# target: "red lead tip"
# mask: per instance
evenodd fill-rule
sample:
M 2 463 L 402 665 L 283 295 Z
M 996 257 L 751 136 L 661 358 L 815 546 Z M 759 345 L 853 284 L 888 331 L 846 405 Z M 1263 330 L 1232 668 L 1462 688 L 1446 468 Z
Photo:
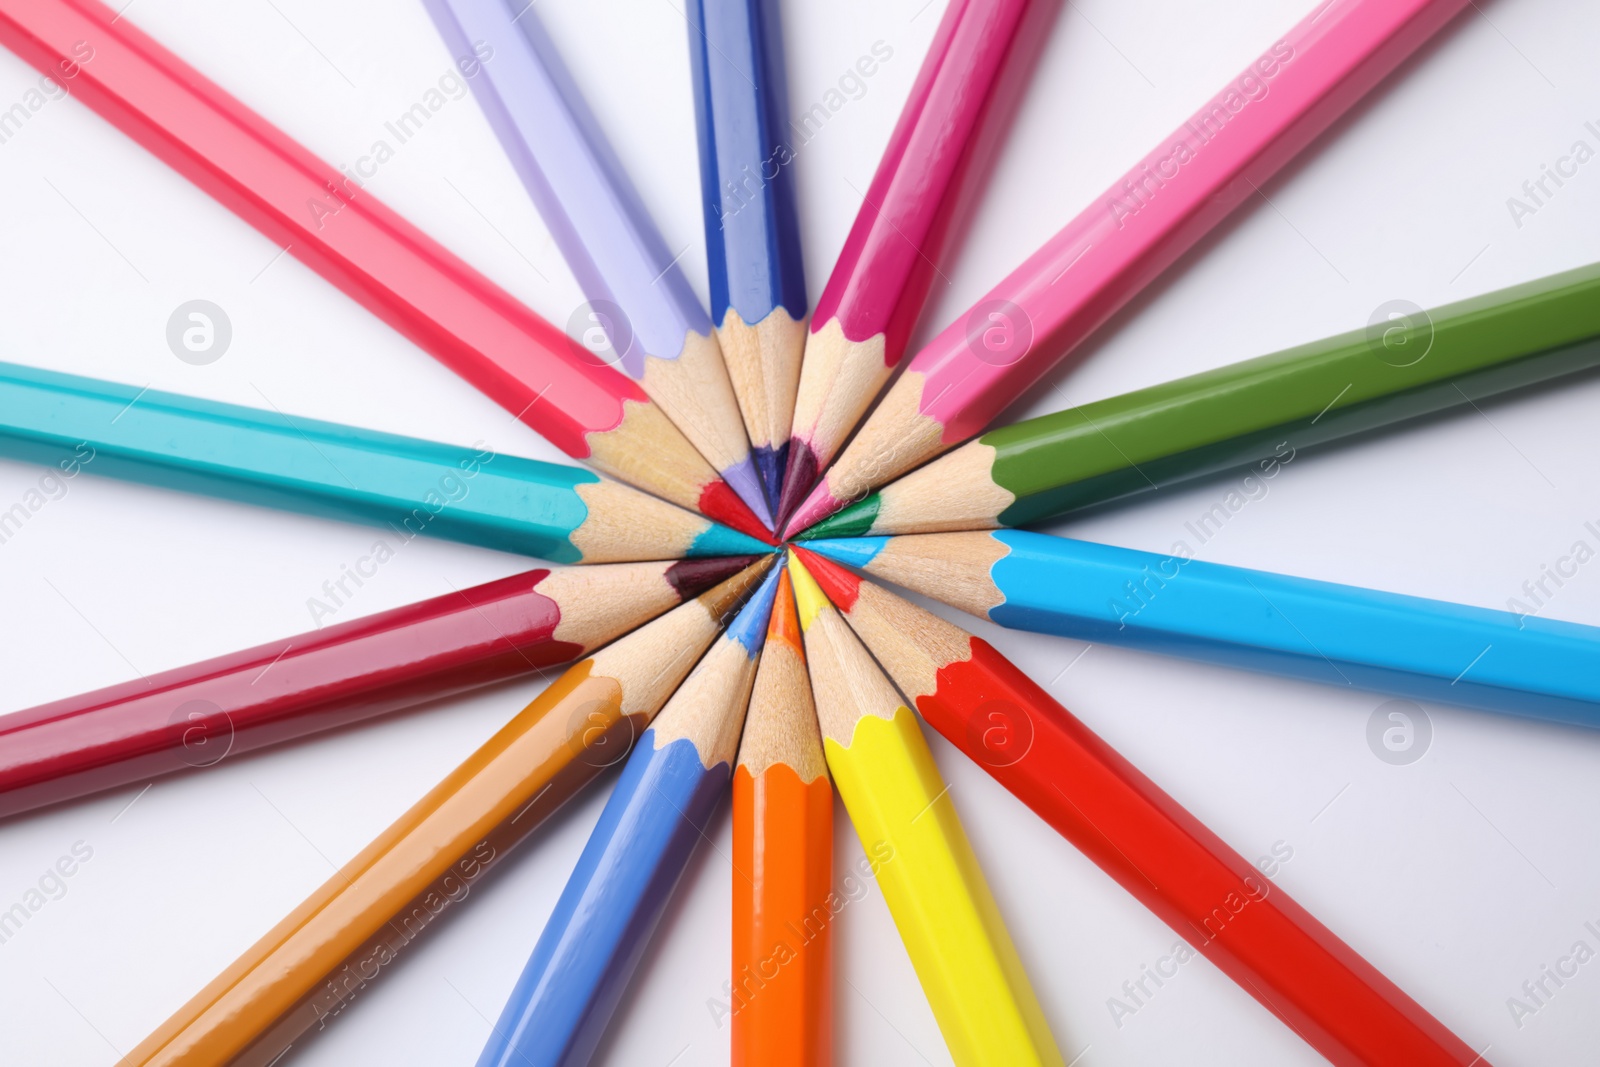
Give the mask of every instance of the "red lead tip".
M 837 564 L 795 543 L 790 547 L 797 555 L 825 594 L 842 613 L 849 614 L 857 601 L 861 579 Z

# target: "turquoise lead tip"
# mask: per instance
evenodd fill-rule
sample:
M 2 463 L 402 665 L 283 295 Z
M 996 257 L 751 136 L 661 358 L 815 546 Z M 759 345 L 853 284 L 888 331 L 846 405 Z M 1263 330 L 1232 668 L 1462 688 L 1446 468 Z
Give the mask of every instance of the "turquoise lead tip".
M 687 554 L 688 558 L 752 555 L 765 555 L 774 551 L 774 546 L 713 521 L 704 532 L 699 534 L 688 548 Z

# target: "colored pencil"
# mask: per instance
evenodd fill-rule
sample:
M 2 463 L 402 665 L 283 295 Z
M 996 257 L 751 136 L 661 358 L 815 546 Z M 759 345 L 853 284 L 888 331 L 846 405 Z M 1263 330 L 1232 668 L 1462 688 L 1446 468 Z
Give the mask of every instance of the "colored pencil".
M 426 534 L 570 564 L 760 553 L 769 550 L 760 541 L 579 467 L 501 455 L 482 445 L 466 448 L 125 385 L 0 362 L 0 455 L 134 481 L 385 527 L 396 544 Z
M 953 0 L 947 7 L 837 261 L 816 306 L 806 340 L 779 512 L 779 524 L 804 500 L 901 359 L 924 306 L 953 225 L 956 206 L 973 190 L 980 134 L 996 113 L 998 91 L 1030 0 Z
M 1332 1063 L 1454 1064 L 1485 1063 L 1428 1013 L 986 642 L 805 550 L 796 550 L 819 585 L 930 725 L 983 768 Z
M 827 763 L 956 1067 L 983 1065 L 1062 1065 L 1059 1051 L 914 715 L 792 551 L 788 557 Z
M 636 384 L 594 359 L 538 315 L 374 197 L 363 184 L 403 141 L 415 135 L 430 115 L 422 103 L 389 125 L 373 150 L 346 172 L 322 161 L 99 0 L 0 0 L 0 42 L 46 74 L 72 70 L 72 94 L 568 454 L 620 479 L 759 537 L 764 527 Z M 487 48 L 459 73 L 470 81 L 494 58 Z
M 779 572 L 775 567 L 743 610 L 665 706 L 633 752 L 478 1061 L 479 1067 L 582 1067 L 589 1062 L 688 863 L 725 797 Z
M 1264 183 L 1467 5 L 1465 0 L 1333 0 L 1318 7 L 1249 66 L 1179 129 L 916 355 L 788 526 L 800 530 L 985 429 L 996 416 L 1239 205 L 1257 196 Z
M 576 792 L 624 755 L 769 565 L 768 558 L 571 667 L 535 700 L 121 1061 L 121 1067 L 210 1063 L 269 1064 L 311 1030 L 325 1027 L 445 912 L 465 899 L 489 870 Z
M 805 530 L 800 540 L 1018 526 L 1232 468 L 1268 480 L 1306 448 L 1344 440 L 1600 366 L 1600 265 L 1592 265 L 1410 316 L 1405 322 L 1352 332 L 990 431 Z
M 829 1067 L 832 1063 L 832 923 L 838 898 L 833 887 L 833 791 L 827 772 L 788 573 L 782 570 L 733 777 L 732 966 L 727 1009 L 731 1015 L 731 1064 L 735 1067 Z
M 515 15 L 506 0 L 426 0 L 425 4 L 458 65 L 472 65 L 480 48 L 491 48 L 494 56 L 468 83 L 588 299 L 586 331 L 598 331 L 595 356 L 634 379 L 767 526 L 772 524 L 761 480 L 754 467 L 739 410 L 708 315 L 656 227 L 536 14 L 521 2 Z
M 616 564 L 593 567 L 534 570 L 0 717 L 0 818 L 193 768 L 210 767 L 231 756 L 286 742 L 548 668 L 581 657 L 750 565 L 750 556 L 714 560 Z
M 807 302 L 797 216 L 784 60 L 777 0 L 688 0 L 685 4 L 699 147 L 703 215 L 710 282 L 712 318 L 771 508 L 777 508 L 803 351 Z
M 1263 672 L 1545 720 L 1600 728 L 1600 628 L 1200 561 L 1185 542 L 1175 544 L 1173 554 L 1163 555 L 1021 531 L 1007 530 L 812 541 L 814 551 L 1008 627 L 1148 650 Z

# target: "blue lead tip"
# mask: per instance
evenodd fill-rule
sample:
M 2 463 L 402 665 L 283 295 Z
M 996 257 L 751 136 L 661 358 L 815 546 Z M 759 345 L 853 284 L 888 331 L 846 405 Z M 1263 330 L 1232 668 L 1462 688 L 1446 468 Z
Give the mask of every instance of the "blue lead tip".
M 805 548 L 833 561 L 858 569 L 864 569 L 879 555 L 891 538 L 884 536 L 852 538 L 820 539 L 805 542 Z
M 778 514 L 781 498 L 781 490 L 788 459 L 789 442 L 785 441 L 781 446 L 775 449 L 771 446 L 752 446 L 751 453 L 755 465 L 760 475 L 769 511 L 775 518 Z
M 782 566 L 773 566 L 761 584 L 727 629 L 726 636 L 742 645 L 751 659 L 759 654 L 763 646 L 780 574 L 784 571 Z

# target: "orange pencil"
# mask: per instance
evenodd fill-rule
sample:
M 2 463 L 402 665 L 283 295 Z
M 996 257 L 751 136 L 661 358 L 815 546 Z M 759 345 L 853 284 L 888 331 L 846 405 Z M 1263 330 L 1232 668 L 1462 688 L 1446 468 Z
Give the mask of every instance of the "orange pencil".
M 733 947 L 730 990 L 732 1067 L 828 1067 L 832 1062 L 831 959 L 833 800 L 788 574 L 782 574 L 745 725 L 733 782 Z

